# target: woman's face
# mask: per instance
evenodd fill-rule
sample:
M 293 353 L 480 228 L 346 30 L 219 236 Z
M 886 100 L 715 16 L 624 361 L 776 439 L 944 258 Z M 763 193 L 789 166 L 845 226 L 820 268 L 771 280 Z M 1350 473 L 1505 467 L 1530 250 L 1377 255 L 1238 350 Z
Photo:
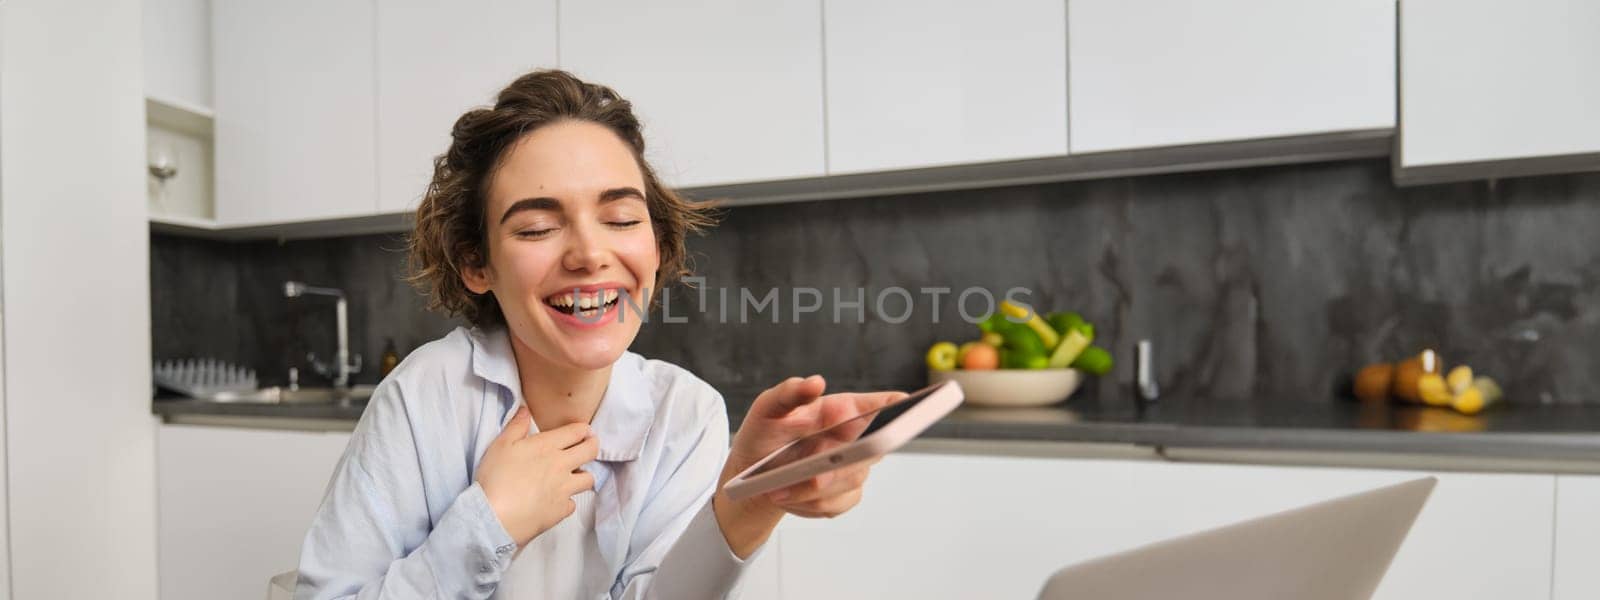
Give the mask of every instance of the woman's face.
M 489 185 L 485 215 L 489 259 L 486 269 L 467 269 L 462 278 L 474 293 L 494 292 L 514 339 L 552 365 L 589 370 L 604 368 L 616 361 L 636 337 L 646 302 L 645 289 L 654 286 L 660 256 L 646 202 L 642 174 L 628 146 L 606 127 L 591 122 L 574 120 L 548 124 L 523 137 L 508 150 Z

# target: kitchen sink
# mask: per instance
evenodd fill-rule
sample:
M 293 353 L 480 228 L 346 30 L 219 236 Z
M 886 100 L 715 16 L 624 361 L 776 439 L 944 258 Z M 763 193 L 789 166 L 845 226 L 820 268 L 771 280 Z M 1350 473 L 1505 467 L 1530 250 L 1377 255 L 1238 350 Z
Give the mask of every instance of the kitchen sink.
M 368 385 L 357 385 L 346 388 L 320 387 L 302 387 L 295 389 L 276 386 L 245 392 L 222 392 L 202 399 L 215 402 L 281 404 L 364 404 L 369 400 L 376 386 Z

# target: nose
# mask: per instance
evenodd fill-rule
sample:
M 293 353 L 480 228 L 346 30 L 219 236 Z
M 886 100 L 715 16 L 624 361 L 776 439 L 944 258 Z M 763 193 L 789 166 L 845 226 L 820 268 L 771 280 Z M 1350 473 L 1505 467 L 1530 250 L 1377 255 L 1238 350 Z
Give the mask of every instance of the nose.
M 609 267 L 611 253 L 605 245 L 605 238 L 602 232 L 598 231 L 598 225 L 589 223 L 575 225 L 570 227 L 571 235 L 567 236 L 568 243 L 562 258 L 563 267 L 570 271 L 599 272 Z

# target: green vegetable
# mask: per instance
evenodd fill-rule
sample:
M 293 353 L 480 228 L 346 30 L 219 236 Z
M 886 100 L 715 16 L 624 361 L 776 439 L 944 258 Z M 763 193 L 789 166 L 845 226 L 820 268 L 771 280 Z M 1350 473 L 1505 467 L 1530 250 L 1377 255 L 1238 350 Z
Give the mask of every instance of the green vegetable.
M 1004 340 L 1004 347 L 1025 358 L 1035 356 L 1048 356 L 1047 348 L 1036 332 L 1024 325 L 1019 325 L 1000 332 Z
M 1069 330 L 1051 356 L 1047 365 L 1052 368 L 1066 368 L 1077 359 L 1082 352 L 1089 346 L 1090 340 L 1079 330 Z
M 1071 331 L 1078 331 L 1092 342 L 1095 336 L 1095 329 L 1093 325 L 1085 320 L 1080 314 L 1070 311 L 1051 313 L 1045 320 L 1051 327 L 1064 336 Z
M 1084 321 L 1081 315 L 1075 312 L 1066 311 L 1052 313 L 1047 316 L 1046 320 L 1059 334 L 1064 335 L 1073 330 Z
M 981 331 L 985 333 L 1002 333 L 1015 324 L 1009 321 L 999 312 L 994 312 L 985 319 L 977 324 Z
M 1106 349 L 1096 346 L 1089 346 L 1069 365 L 1089 374 L 1099 376 L 1104 375 L 1110 372 L 1114 364 L 1111 355 Z

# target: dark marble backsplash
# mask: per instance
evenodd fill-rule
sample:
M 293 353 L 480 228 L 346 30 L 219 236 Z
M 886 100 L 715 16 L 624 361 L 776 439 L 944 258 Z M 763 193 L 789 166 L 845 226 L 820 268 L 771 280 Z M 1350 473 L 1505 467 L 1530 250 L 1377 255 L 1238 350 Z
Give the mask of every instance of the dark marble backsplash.
M 953 293 L 940 298 L 937 324 L 927 288 L 1029 289 L 1031 303 L 1045 309 L 1077 309 L 1098 326 L 1098 339 L 1119 361 L 1112 375 L 1091 384 L 1076 402 L 1128 403 L 1132 344 L 1152 339 L 1164 397 L 1231 405 L 1332 400 L 1341 381 L 1365 362 L 1401 357 L 1425 346 L 1439 349 L 1449 364 L 1463 362 L 1502 381 L 1514 403 L 1600 403 L 1600 243 L 1600 173 L 1396 189 L 1384 161 L 1358 161 L 731 208 L 713 233 L 690 241 L 693 265 L 704 281 L 697 290 L 674 288 L 668 306 L 684 323 L 666 322 L 658 310 L 633 347 L 636 352 L 682 364 L 736 398 L 792 375 L 824 373 L 835 388 L 916 387 L 923 383 L 922 354 L 934 340 L 965 341 L 978 331 L 960 318 Z M 314 381 L 304 353 L 332 354 L 333 307 L 326 299 L 284 299 L 281 284 L 288 279 L 345 288 L 351 297 L 351 345 L 367 362 L 355 382 L 375 382 L 379 355 L 390 338 L 403 353 L 448 331 L 455 322 L 423 311 L 422 298 L 402 281 L 403 239 L 397 235 L 233 243 L 152 235 L 153 353 L 158 359 L 206 354 L 254 366 L 266 383 L 281 382 L 288 366 L 300 366 L 303 381 Z M 913 300 L 909 320 L 893 324 L 878 312 L 876 297 L 888 287 L 904 288 Z M 781 314 L 773 324 L 770 309 L 739 323 L 741 288 L 759 297 L 776 288 Z M 820 289 L 822 309 L 793 320 L 794 288 Z M 894 295 L 884 307 L 891 318 L 906 313 L 904 298 Z M 836 306 L 833 293 L 853 302 L 860 288 L 865 307 Z

